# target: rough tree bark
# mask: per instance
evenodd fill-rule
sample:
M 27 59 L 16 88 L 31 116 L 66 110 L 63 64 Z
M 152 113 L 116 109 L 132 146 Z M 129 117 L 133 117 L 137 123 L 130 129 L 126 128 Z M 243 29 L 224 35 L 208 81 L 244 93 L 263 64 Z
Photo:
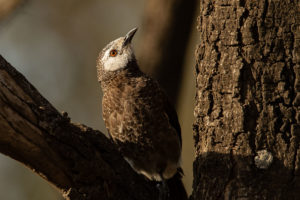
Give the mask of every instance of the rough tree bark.
M 101 133 L 83 125 L 71 123 L 66 113 L 61 114 L 46 100 L 37 91 L 25 78 L 0 56 L 0 152 L 5 154 L 21 162 L 58 188 L 63 194 L 66 199 L 74 200 L 117 199 L 134 199 L 149 200 L 158 198 L 158 190 L 156 187 L 156 183 L 147 181 L 144 177 L 137 175 L 119 154 L 112 142 Z M 176 189 L 181 180 L 175 177 L 169 181 L 170 194 L 173 199 L 183 199 L 184 191 Z
M 300 24 L 299 1 L 279 0 L 264 0 L 260 1 L 244 0 L 226 0 L 222 1 L 200 0 L 200 13 L 198 29 L 200 33 L 200 44 L 197 49 L 196 79 L 197 83 L 197 94 L 196 99 L 194 133 L 196 152 L 196 160 L 194 164 L 194 181 L 192 199 L 300 199 L 300 149 L 299 145 L 300 131 Z

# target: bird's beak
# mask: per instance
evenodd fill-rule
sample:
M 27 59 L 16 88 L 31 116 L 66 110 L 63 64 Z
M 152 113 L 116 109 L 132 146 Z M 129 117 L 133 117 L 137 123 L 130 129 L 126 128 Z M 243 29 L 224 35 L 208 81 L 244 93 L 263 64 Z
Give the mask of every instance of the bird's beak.
M 126 34 L 122 47 L 124 47 L 131 43 L 131 42 L 133 38 L 133 37 L 138 29 L 139 28 L 135 28 L 131 30 Z

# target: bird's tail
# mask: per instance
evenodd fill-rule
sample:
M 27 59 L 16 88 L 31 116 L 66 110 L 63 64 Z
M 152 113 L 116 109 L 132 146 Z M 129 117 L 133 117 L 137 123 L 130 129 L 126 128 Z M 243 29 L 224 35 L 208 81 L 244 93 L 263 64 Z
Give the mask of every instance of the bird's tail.
M 182 182 L 183 170 L 180 168 L 178 168 L 177 172 L 172 178 L 167 180 L 167 184 L 169 189 L 169 199 L 172 200 L 186 200 L 188 199 L 186 191 Z

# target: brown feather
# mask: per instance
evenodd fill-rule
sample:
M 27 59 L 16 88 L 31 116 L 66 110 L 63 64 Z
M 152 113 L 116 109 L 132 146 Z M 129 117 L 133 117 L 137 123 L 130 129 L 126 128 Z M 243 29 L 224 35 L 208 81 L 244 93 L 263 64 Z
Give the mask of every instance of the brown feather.
M 180 128 L 175 110 L 170 104 L 164 91 L 159 86 L 157 82 L 143 73 L 139 70 L 134 60 L 127 68 L 116 72 L 105 72 L 110 74 L 104 75 L 101 83 L 104 93 L 102 102 L 103 112 L 103 117 L 106 126 L 112 138 L 118 145 L 121 151 L 126 158 L 132 162 L 133 167 L 138 171 L 142 171 L 151 174 L 156 174 L 152 178 L 150 174 L 148 178 L 153 179 L 161 173 L 168 179 L 176 173 L 181 152 L 181 137 Z

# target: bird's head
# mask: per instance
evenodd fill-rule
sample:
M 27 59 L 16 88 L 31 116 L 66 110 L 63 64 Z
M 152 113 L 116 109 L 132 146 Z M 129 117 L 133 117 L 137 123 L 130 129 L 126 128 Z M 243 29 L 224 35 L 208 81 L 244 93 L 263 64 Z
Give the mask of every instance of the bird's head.
M 135 57 L 131 43 L 132 40 L 137 30 L 137 28 L 135 28 L 131 30 L 123 37 L 121 37 L 109 43 L 100 53 L 97 62 L 98 78 L 101 79 L 101 76 L 106 73 L 113 72 L 126 68 L 131 61 L 135 61 Z

